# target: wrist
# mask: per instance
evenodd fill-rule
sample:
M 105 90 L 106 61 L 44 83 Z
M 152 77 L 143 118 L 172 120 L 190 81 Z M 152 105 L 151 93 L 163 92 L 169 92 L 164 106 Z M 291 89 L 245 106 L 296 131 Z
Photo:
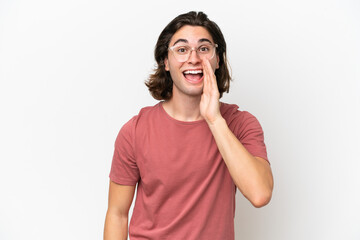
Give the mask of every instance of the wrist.
M 220 116 L 212 120 L 206 120 L 210 128 L 210 129 L 215 128 L 216 128 L 226 125 L 227 127 L 227 124 L 224 118 L 220 115 Z

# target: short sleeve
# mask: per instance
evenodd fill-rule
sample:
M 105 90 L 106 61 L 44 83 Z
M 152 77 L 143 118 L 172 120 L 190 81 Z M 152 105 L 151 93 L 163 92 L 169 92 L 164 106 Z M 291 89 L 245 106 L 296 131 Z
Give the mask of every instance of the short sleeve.
M 115 144 L 114 153 L 110 172 L 109 176 L 112 181 L 118 184 L 125 185 L 136 185 L 139 180 L 140 176 L 138 167 L 136 163 L 135 152 L 135 131 L 136 115 L 122 127 L 116 139 Z
M 264 159 L 269 162 L 267 154 L 266 146 L 264 140 L 264 135 L 263 130 L 257 118 L 248 112 L 244 111 L 237 111 L 233 114 L 230 128 L 239 140 L 247 150 L 250 153 L 255 157 L 260 157 Z

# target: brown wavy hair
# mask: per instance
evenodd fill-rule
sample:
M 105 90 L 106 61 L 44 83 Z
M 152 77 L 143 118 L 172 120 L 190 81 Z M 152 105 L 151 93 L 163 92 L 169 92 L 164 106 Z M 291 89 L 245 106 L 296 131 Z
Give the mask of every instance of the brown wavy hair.
M 172 80 L 169 72 L 165 70 L 164 60 L 168 57 L 168 49 L 171 38 L 180 28 L 187 25 L 204 27 L 210 34 L 217 45 L 216 52 L 219 57 L 219 68 L 215 70 L 216 79 L 221 99 L 223 92 L 229 92 L 230 83 L 231 77 L 229 71 L 226 55 L 226 43 L 223 35 L 220 29 L 216 23 L 208 19 L 207 15 L 202 12 L 196 12 L 192 11 L 187 13 L 179 15 L 168 24 L 161 33 L 156 44 L 154 53 L 157 66 L 154 70 L 154 73 L 150 75 L 148 80 L 145 83 L 153 97 L 158 100 L 169 100 L 172 96 L 173 81 Z

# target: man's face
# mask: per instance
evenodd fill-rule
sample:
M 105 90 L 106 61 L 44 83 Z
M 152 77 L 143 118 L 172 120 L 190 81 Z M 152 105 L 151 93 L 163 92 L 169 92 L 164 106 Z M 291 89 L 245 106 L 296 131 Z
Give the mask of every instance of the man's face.
M 179 62 L 175 56 L 173 51 L 169 50 L 168 55 L 164 62 L 165 64 L 165 70 L 170 72 L 171 77 L 173 81 L 173 96 L 179 95 L 196 96 L 201 96 L 203 87 L 203 82 L 202 65 L 203 57 L 199 55 L 196 51 L 191 51 L 189 58 L 184 62 Z M 204 44 L 215 44 L 210 34 L 204 27 L 198 26 L 192 26 L 186 25 L 179 29 L 173 36 L 169 43 L 169 47 L 178 46 L 188 46 L 195 49 Z M 219 67 L 219 57 L 215 54 L 209 61 L 214 71 Z

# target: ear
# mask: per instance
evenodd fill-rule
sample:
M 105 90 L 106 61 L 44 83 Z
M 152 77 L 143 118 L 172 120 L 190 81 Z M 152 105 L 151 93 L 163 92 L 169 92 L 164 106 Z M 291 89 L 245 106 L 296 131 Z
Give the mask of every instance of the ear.
M 216 69 L 219 69 L 219 57 L 220 56 L 216 55 L 217 61 Z
M 169 69 L 168 58 L 165 58 L 164 60 L 165 70 L 167 71 L 171 70 Z

